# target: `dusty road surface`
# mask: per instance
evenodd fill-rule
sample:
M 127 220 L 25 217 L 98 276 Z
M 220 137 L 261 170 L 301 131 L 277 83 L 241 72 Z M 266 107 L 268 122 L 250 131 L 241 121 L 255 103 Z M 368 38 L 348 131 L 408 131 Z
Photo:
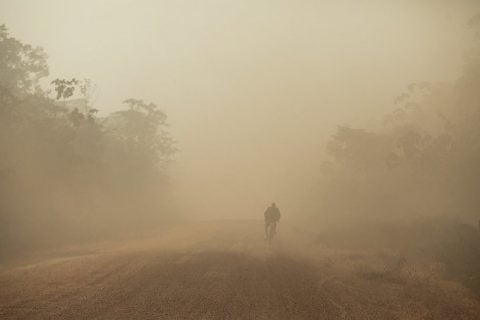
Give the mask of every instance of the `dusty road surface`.
M 0 266 L 0 319 L 363 319 L 480 319 L 480 304 L 468 291 L 456 283 L 413 275 L 396 267 L 395 257 L 363 253 L 333 252 L 307 241 L 302 233 L 280 228 L 276 242 L 269 246 L 263 240 L 261 221 L 199 223 L 171 228 L 151 238 L 119 243 L 73 248 L 36 259 Z

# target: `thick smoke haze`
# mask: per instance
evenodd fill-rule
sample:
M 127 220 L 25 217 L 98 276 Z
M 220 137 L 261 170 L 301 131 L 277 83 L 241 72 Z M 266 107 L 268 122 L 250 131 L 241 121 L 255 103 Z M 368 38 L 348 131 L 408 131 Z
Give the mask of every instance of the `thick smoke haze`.
M 476 1 L 161 1 L 48 1 L 1 1 L 0 19 L 17 38 L 47 49 L 52 78 L 91 78 L 95 86 L 92 100 L 101 113 L 114 111 L 125 97 L 136 96 L 155 102 L 168 114 L 172 133 L 180 150 L 173 165 L 171 177 L 178 203 L 187 214 L 198 218 L 257 217 L 269 202 L 277 200 L 291 215 L 298 214 L 303 193 L 310 188 L 326 142 L 339 124 L 365 125 L 375 122 L 392 108 L 394 98 L 411 82 L 428 81 L 452 81 L 460 74 L 464 51 L 471 45 L 471 34 L 465 25 L 478 6 Z
M 0 319 L 267 319 L 480 320 L 480 1 L 476 0 L 35 0 L 0 0 Z

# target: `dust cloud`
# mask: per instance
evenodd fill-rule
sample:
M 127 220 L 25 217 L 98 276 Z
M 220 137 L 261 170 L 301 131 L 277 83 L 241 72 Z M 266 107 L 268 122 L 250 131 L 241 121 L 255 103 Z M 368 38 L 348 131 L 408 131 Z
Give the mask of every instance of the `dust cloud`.
M 50 57 L 51 78 L 90 78 L 96 85 L 94 105 L 102 113 L 117 109 L 123 99 L 132 96 L 155 102 L 171 117 L 171 130 L 181 152 L 176 157 L 172 175 L 182 207 L 190 216 L 255 218 L 270 201 L 277 200 L 292 214 L 299 209 L 297 202 L 321 160 L 324 145 L 338 124 L 365 124 L 380 117 L 391 108 L 393 99 L 411 81 L 452 81 L 461 71 L 462 55 L 470 40 L 465 24 L 474 12 L 475 2 L 381 1 L 331 1 L 294 3 L 290 1 L 238 2 L 209 1 L 200 3 L 167 1 L 138 3 L 134 1 L 71 2 L 55 1 L 18 3 L 5 1 L 2 18 L 12 33 L 27 42 L 44 47 Z
M 441 265 L 442 275 L 477 295 L 480 291 L 479 211 L 480 169 L 479 93 L 480 77 L 480 4 L 475 0 L 267 1 L 132 1 L 64 1 L 60 0 L 26 1 L 3 0 L 0 6 L 0 261 L 7 261 L 41 250 L 59 250 L 64 247 L 170 234 L 170 228 L 177 230 L 161 242 L 176 250 L 197 250 L 198 242 L 215 248 L 215 237 L 230 242 L 221 223 L 236 236 L 231 247 L 240 246 L 244 252 L 255 252 L 254 237 L 263 238 L 264 210 L 274 201 L 281 211 L 278 246 L 294 257 L 305 253 L 285 240 L 302 238 L 302 243 L 323 258 L 332 252 L 335 267 L 365 278 L 378 277 L 388 282 L 392 273 L 401 278 L 411 277 L 414 262 L 426 270 Z M 364 254 L 361 267 L 346 263 L 344 252 Z M 374 269 L 376 259 L 401 261 L 397 268 Z M 250 235 L 248 241 L 240 245 L 239 229 Z M 212 261 L 210 249 L 203 258 Z M 337 301 L 328 308 L 339 309 Z

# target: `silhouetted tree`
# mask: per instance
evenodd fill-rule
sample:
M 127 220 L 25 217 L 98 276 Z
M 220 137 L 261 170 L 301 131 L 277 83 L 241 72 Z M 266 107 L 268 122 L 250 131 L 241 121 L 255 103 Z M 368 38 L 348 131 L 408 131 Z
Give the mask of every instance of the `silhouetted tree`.
M 175 152 L 174 142 L 168 133 L 167 116 L 153 104 L 134 99 L 125 100 L 128 109 L 115 112 L 103 118 L 97 116 L 97 110 L 89 105 L 90 80 L 58 79 L 51 81 L 55 92 L 54 100 L 39 85 L 39 80 L 49 74 L 44 51 L 22 43 L 8 34 L 6 27 L 2 25 L 0 29 L 0 155 L 0 248 L 0 252 L 19 247 L 43 243 L 49 238 L 51 243 L 60 235 L 73 241 L 99 235 L 110 229 L 120 230 L 133 229 L 141 222 L 148 226 L 150 221 L 158 221 L 161 215 L 158 211 L 165 199 L 161 194 L 166 187 L 166 166 Z

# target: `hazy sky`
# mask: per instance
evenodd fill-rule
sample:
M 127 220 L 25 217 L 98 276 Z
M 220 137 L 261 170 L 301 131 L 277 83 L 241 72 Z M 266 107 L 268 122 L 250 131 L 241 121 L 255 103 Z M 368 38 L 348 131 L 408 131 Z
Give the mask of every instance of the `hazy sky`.
M 44 47 L 48 54 L 52 77 L 91 78 L 97 86 L 94 98 L 96 107 L 106 112 L 116 110 L 124 98 L 133 97 L 155 102 L 169 114 L 172 130 L 181 151 L 172 170 L 173 182 L 186 210 L 218 216 L 240 214 L 246 217 L 262 214 L 263 207 L 274 200 L 288 212 L 295 212 L 294 189 L 300 193 L 312 167 L 318 166 L 323 143 L 336 124 L 363 123 L 387 111 L 392 100 L 408 83 L 423 80 L 446 81 L 454 79 L 461 67 L 463 53 L 470 43 L 465 23 L 478 10 L 477 0 L 391 0 L 286 1 L 282 0 L 202 1 L 91 0 L 87 1 L 45 0 L 0 0 L 0 23 L 5 23 L 13 35 L 25 42 Z

